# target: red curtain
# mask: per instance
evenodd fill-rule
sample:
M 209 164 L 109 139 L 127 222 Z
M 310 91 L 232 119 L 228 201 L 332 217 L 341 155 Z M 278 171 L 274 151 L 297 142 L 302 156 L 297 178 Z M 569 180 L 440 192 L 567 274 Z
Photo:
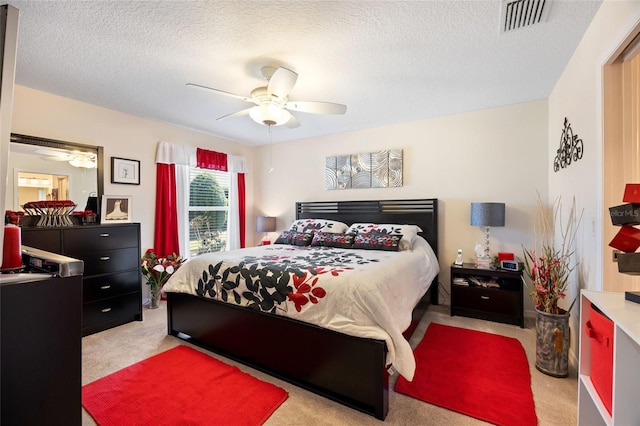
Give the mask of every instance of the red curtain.
M 196 153 L 197 157 L 196 159 L 198 168 L 218 170 L 221 171 L 227 171 L 227 154 L 198 148 Z
M 155 253 L 162 258 L 173 253 L 180 254 L 178 235 L 177 202 L 176 197 L 176 176 L 174 164 L 169 164 L 157 163 L 156 198 L 154 244 Z
M 154 246 L 156 254 L 163 257 L 173 253 L 180 254 L 178 232 L 178 221 L 176 191 L 176 179 L 175 164 L 157 163 L 156 213 L 155 215 Z M 197 167 L 211 170 L 228 171 L 227 160 L 227 154 L 196 148 L 196 155 Z M 246 200 L 245 178 L 243 173 L 238 173 L 238 195 L 240 246 L 244 249 L 246 238 Z
M 244 173 L 238 173 L 238 192 L 239 228 L 240 247 L 245 249 L 246 225 L 245 227 L 246 222 L 245 215 L 246 210 L 245 193 L 245 178 Z

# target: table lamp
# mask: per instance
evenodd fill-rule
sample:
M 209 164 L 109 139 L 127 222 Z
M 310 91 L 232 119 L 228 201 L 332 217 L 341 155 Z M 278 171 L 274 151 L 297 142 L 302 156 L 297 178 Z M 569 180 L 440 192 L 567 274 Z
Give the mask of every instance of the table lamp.
M 470 221 L 472 226 L 485 226 L 485 246 L 484 257 L 490 257 L 490 245 L 489 241 L 490 237 L 490 226 L 499 226 L 501 227 L 505 225 L 505 203 L 482 202 L 480 203 L 471 203 L 471 208 Z
M 264 232 L 265 234 L 262 240 L 261 239 L 261 244 L 264 245 L 270 244 L 270 240 L 268 240 L 267 233 L 276 231 L 276 217 L 264 216 L 257 216 L 257 232 Z

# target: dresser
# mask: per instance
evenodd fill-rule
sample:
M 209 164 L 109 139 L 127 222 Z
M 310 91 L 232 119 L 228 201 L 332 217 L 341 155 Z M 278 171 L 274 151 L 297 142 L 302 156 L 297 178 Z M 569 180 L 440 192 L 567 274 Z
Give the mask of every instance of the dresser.
M 46 274 L 14 274 L 20 278 L 14 281 L 3 281 L 5 277 L 12 278 L 12 274 L 0 277 L 0 383 L 0 422 L 3 426 L 22 425 L 81 425 L 81 309 L 82 279 L 80 275 L 66 278 L 38 277 Z
M 82 299 L 82 335 L 84 336 L 136 320 L 142 321 L 142 299 L 140 265 L 140 225 L 136 223 L 107 225 L 90 225 L 60 228 L 22 228 L 22 244 L 79 259 L 84 261 L 84 269 Z

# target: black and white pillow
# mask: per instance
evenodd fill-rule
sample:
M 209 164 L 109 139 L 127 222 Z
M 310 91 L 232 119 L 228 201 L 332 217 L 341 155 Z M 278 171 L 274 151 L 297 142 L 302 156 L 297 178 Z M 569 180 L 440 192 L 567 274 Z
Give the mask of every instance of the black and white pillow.
M 320 232 L 343 233 L 347 231 L 348 225 L 342 222 L 323 219 L 300 219 L 294 221 L 288 231 L 303 232 L 314 232 L 312 233 Z
M 372 232 L 391 235 L 400 235 L 403 237 L 400 243 L 400 250 L 412 250 L 413 242 L 419 232 L 423 232 L 421 228 L 415 225 L 391 224 L 361 223 L 354 223 L 349 228 L 347 232 L 350 233 L 355 233 L 359 235 Z
M 368 233 L 356 234 L 352 248 L 357 249 L 393 251 L 400 251 L 400 243 L 403 237 L 402 235 L 373 232 L 366 232 Z
M 354 242 L 355 234 L 340 233 L 320 232 L 316 232 L 313 237 L 311 244 L 313 246 L 320 246 L 342 248 L 351 248 Z
M 300 246 L 309 246 L 313 238 L 313 233 L 306 233 L 291 231 L 283 231 L 274 242 L 274 244 L 284 244 Z

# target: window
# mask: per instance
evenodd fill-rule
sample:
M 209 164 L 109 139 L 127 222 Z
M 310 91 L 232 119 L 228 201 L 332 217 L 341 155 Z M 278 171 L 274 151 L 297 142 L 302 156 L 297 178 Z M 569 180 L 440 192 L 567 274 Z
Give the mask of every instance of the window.
M 191 257 L 199 254 L 225 250 L 227 242 L 227 234 L 229 195 L 229 172 L 201 169 L 196 167 L 190 169 L 189 184 L 189 256 Z

